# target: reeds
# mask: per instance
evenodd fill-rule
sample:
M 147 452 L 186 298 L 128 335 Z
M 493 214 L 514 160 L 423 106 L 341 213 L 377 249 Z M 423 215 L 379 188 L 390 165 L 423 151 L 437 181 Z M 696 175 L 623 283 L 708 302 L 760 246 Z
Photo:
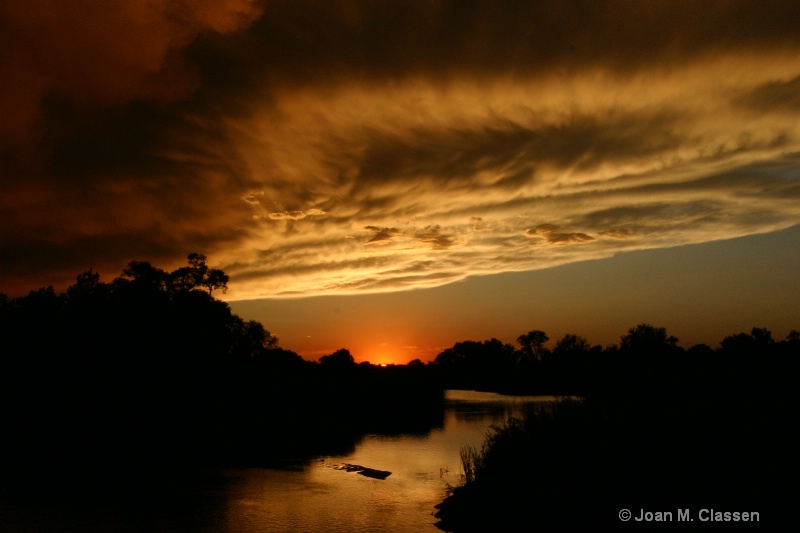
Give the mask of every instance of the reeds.
M 486 449 L 486 443 L 479 450 L 470 445 L 462 445 L 459 450 L 465 485 L 475 482 L 476 477 L 476 471 L 482 467 Z

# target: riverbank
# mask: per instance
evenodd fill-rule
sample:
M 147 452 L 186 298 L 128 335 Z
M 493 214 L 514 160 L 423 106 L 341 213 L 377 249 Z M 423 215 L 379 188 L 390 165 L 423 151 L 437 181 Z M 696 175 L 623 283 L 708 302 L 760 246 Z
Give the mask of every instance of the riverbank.
M 679 373 L 668 363 L 655 372 L 618 374 L 580 403 L 573 400 L 558 402 L 552 411 L 528 412 L 523 418 L 510 420 L 490 434 L 483 447 L 467 455 L 473 478 L 438 505 L 439 528 L 450 532 L 554 530 L 581 527 L 624 527 L 619 514 L 625 508 L 633 513 L 632 524 L 640 514 L 666 512 L 688 509 L 696 522 L 700 509 L 714 509 L 726 513 L 758 512 L 760 521 L 775 526 L 798 522 L 790 505 L 800 467 L 792 435 L 800 414 L 800 402 L 790 384 L 797 375 L 796 358 L 767 358 L 750 363 L 738 362 L 737 371 L 699 381 L 696 375 Z

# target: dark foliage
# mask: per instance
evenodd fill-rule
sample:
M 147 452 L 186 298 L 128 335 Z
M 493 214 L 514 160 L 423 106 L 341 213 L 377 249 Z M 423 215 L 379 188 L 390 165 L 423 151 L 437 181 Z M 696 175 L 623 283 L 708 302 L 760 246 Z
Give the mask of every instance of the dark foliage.
M 279 347 L 277 338 L 256 321 L 246 321 L 232 313 L 228 305 L 212 296 L 214 290 L 226 291 L 228 278 L 222 271 L 208 267 L 204 256 L 191 253 L 186 266 L 169 273 L 143 261 L 131 261 L 119 278 L 104 284 L 92 269 L 80 275 L 63 295 L 48 287 L 16 299 L 0 298 L 0 424 L 4 437 L 0 442 L 0 479 L 33 480 L 40 475 L 67 475 L 77 481 L 109 471 L 197 467 L 205 465 L 267 465 L 350 449 L 366 431 L 425 431 L 442 423 L 442 390 L 419 372 L 354 365 L 352 355 L 342 349 L 318 364 L 306 361 L 295 353 Z
M 792 332 L 784 341 L 776 342 L 769 331 L 761 328 L 724 338 L 718 351 L 702 344 L 685 351 L 662 329 L 642 324 L 628 331 L 619 350 L 597 351 L 571 338 L 558 343 L 552 357 L 577 356 L 568 366 L 571 383 L 580 387 L 584 399 L 558 402 L 551 411 L 529 412 L 524 419 L 510 420 L 489 435 L 483 449 L 465 454 L 472 481 L 459 488 L 439 506 L 440 528 L 449 531 L 510 531 L 642 528 L 640 522 L 621 523 L 617 514 L 621 509 L 672 512 L 675 521 L 677 509 L 690 509 L 697 524 L 699 509 L 760 512 L 760 520 L 773 528 L 795 522 L 792 497 L 800 465 L 793 438 L 800 415 L 796 386 L 800 371 L 800 344 Z M 540 370 L 546 372 L 548 364 L 543 357 Z M 566 376 L 553 369 L 553 376 Z

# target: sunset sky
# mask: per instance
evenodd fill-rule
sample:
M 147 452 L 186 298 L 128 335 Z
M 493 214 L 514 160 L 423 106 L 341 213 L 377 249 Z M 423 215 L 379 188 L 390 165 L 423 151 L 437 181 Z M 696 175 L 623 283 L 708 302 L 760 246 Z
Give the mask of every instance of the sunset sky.
M 726 335 L 766 326 L 779 338 L 800 327 L 800 8 L 798 1 L 644 1 L 132 0 L 0 0 L 0 291 L 14 297 L 50 283 L 62 290 L 90 266 L 110 282 L 132 258 L 170 270 L 184 264 L 188 253 L 199 252 L 232 277 L 225 298 L 243 318 L 260 320 L 286 347 L 312 359 L 346 346 L 358 360 L 404 363 L 413 358 L 428 359 L 459 340 L 498 338 L 508 343 L 531 329 L 543 329 L 554 339 L 572 331 L 607 346 L 640 321 L 664 326 L 686 346 L 702 342 L 713 346 Z

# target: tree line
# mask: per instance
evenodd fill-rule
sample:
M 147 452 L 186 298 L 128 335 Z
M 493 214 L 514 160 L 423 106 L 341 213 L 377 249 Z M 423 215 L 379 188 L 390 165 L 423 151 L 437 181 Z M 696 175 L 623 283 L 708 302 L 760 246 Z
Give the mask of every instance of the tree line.
M 497 339 L 459 342 L 438 354 L 433 363 L 448 388 L 478 389 L 514 393 L 560 395 L 586 395 L 598 390 L 630 373 L 684 371 L 701 376 L 717 371 L 726 372 L 743 369 L 783 357 L 800 357 L 800 332 L 793 330 L 782 340 L 775 340 L 769 329 L 754 327 L 749 333 L 741 332 L 724 337 L 716 348 L 701 343 L 685 349 L 678 345 L 679 339 L 667 332 L 666 328 L 643 323 L 630 328 L 621 338 L 619 343 L 606 347 L 591 344 L 585 337 L 571 333 L 566 334 L 555 342 L 551 350 L 544 345 L 551 339 L 543 330 L 533 330 L 517 337 L 518 348 Z

